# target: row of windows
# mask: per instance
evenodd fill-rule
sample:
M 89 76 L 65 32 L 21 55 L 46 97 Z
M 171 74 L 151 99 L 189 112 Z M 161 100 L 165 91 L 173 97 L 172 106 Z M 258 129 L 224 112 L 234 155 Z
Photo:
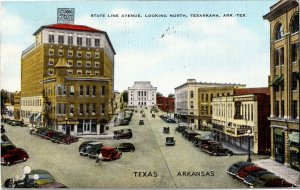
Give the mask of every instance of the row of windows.
M 56 106 L 56 114 L 62 115 L 66 115 L 67 113 L 71 116 L 75 114 L 76 111 L 78 111 L 76 112 L 80 115 L 96 115 L 97 113 L 97 109 L 98 110 L 100 111 L 98 113 L 105 114 L 105 104 L 103 103 L 97 106 L 97 104 L 79 104 L 76 110 L 74 104 L 62 104 L 58 103 Z
M 85 61 L 85 67 L 90 67 L 94 66 L 96 68 L 100 68 L 100 62 L 98 61 L 93 61 L 95 62 L 89 61 Z M 55 58 L 49 58 L 48 63 L 49 66 L 53 66 L 55 62 L 54 59 Z M 83 61 L 81 60 L 77 60 L 76 62 L 76 66 L 78 67 L 82 67 L 83 65 Z M 68 59 L 67 62 L 68 66 L 72 67 L 73 65 L 74 67 L 74 63 L 73 60 Z
M 297 82 L 298 84 L 297 80 L 298 82 L 297 76 L 297 72 L 292 72 L 291 79 L 291 90 L 297 90 Z M 280 91 L 284 91 L 285 90 L 284 79 L 282 79 L 278 85 L 273 86 L 274 91 L 276 92 Z M 277 77 L 278 77 L 278 75 L 274 76 Z
M 217 104 L 213 106 L 213 115 L 217 117 L 222 117 L 235 118 L 233 117 L 234 109 L 233 104 Z M 240 112 L 241 113 L 237 113 L 242 116 L 242 119 L 249 121 L 253 121 L 253 115 L 254 109 L 252 104 L 242 104 L 239 108 L 235 110 L 235 111 L 239 110 Z
M 105 96 L 106 92 L 106 87 L 104 86 L 99 87 L 101 88 L 97 88 L 97 86 L 93 85 L 80 85 L 76 90 L 75 87 L 73 85 L 59 84 L 60 85 L 56 85 L 55 91 L 53 91 L 53 88 L 47 88 L 45 89 L 45 93 L 50 96 L 54 95 L 54 94 L 58 96 L 64 96 L 69 95 L 74 96 L 75 94 L 81 96 L 85 95 L 86 96 L 96 96 L 100 95 Z
M 213 101 L 211 100 L 215 97 L 219 97 L 230 96 L 230 93 L 214 93 L 216 94 L 209 93 L 211 94 L 207 93 L 208 94 L 201 94 L 201 100 L 204 101 L 208 102 L 209 101 L 209 97 L 211 102 Z
M 72 75 L 76 73 L 78 75 L 82 75 L 84 74 L 83 70 L 79 69 L 75 70 L 71 69 L 67 69 L 67 73 L 68 75 Z M 100 75 L 100 71 L 98 70 L 93 70 L 95 71 L 89 70 L 85 70 L 85 75 L 96 75 L 96 76 Z M 55 74 L 55 70 L 53 68 L 49 68 L 48 71 L 48 75 L 51 76 Z
M 277 66 L 284 65 L 284 48 L 282 47 L 283 48 L 276 49 L 274 52 L 274 64 L 275 68 Z M 291 57 L 291 63 L 295 64 L 297 62 L 298 52 L 298 43 L 294 43 L 293 45 L 292 43 L 290 50 L 290 54 L 289 54 Z
M 21 100 L 21 106 L 42 106 L 42 99 L 29 99 L 27 100 Z
M 276 24 L 273 38 L 276 40 L 282 39 L 285 33 L 288 33 L 289 31 L 286 30 L 281 23 L 277 23 L 277 26 Z M 294 33 L 299 31 L 299 15 L 297 12 L 292 18 L 290 24 L 290 29 L 289 27 L 290 32 L 290 33 Z
M 55 43 L 55 37 L 57 37 L 58 44 L 60 44 L 75 45 L 74 42 L 74 37 L 72 36 L 67 36 L 67 40 L 65 43 L 65 37 L 64 35 L 60 35 L 56 36 L 53 34 L 49 34 L 48 37 L 48 43 Z M 94 39 L 94 43 L 92 45 L 92 39 L 90 37 L 86 37 L 85 39 L 85 43 L 84 45 L 89 47 L 93 45 L 94 46 L 99 47 L 100 45 L 100 39 L 98 38 Z M 83 37 L 76 37 L 76 44 L 78 46 L 82 46 L 83 44 Z
M 100 52 L 96 52 L 92 53 L 91 51 L 86 51 L 85 54 L 85 58 L 96 58 L 96 59 L 100 58 Z M 48 51 L 48 55 L 50 56 L 54 56 L 55 54 L 55 50 L 52 48 L 51 47 Z M 83 57 L 83 51 L 81 50 L 77 50 L 76 53 L 76 57 Z M 67 52 L 67 56 L 69 57 L 73 57 L 74 55 L 74 54 L 73 50 L 68 50 Z M 64 56 L 64 50 L 62 49 L 58 49 L 57 54 L 59 56 Z
M 274 113 L 273 113 L 275 117 L 284 117 L 285 115 L 285 108 L 284 110 L 285 105 L 285 101 L 275 101 L 274 104 Z M 297 118 L 298 104 L 297 100 L 293 100 L 291 103 L 291 117 L 292 119 L 296 119 Z

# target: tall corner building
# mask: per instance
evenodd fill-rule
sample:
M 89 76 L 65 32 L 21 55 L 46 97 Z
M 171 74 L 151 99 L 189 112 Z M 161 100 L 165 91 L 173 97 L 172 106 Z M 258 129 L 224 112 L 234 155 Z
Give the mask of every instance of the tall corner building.
M 269 118 L 271 130 L 271 158 L 280 163 L 284 164 L 297 170 L 300 171 L 299 162 L 299 148 L 300 144 L 299 137 L 299 130 L 300 126 L 299 119 L 299 101 L 300 97 L 299 93 L 299 61 L 300 57 L 299 50 L 299 10 L 298 1 L 294 0 L 281 0 L 269 8 L 271 11 L 262 17 L 270 22 L 270 74 L 269 79 L 271 90 L 271 113 Z
M 54 24 L 42 26 L 33 34 L 35 38 L 35 42 L 22 52 L 21 63 L 21 117 L 24 121 L 37 125 L 47 126 L 64 133 L 73 135 L 100 134 L 105 131 L 105 125 L 110 119 L 113 114 L 114 68 L 114 59 L 115 51 L 106 32 L 83 25 L 63 24 Z

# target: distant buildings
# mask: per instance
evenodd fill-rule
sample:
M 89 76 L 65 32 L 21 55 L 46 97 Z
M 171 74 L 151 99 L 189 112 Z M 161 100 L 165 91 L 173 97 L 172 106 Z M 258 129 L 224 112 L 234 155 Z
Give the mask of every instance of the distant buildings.
M 157 107 L 161 110 L 168 113 L 174 113 L 175 103 L 175 98 L 173 97 L 168 97 L 159 96 L 155 97 L 157 98 Z
M 299 149 L 300 145 L 299 136 L 299 130 L 300 126 L 299 119 L 299 111 L 300 107 L 299 103 L 300 99 L 299 84 L 299 61 L 300 57 L 299 52 L 299 8 L 298 1 L 294 0 L 281 0 L 269 8 L 271 11 L 262 17 L 270 22 L 270 74 L 269 78 L 271 97 L 271 113 L 269 118 L 271 130 L 271 158 L 278 162 L 299 170 L 299 156 L 300 158 Z
M 133 87 L 128 87 L 128 105 L 126 106 L 133 107 L 149 107 L 156 106 L 156 97 L 157 87 L 154 87 L 152 86 L 150 81 L 135 81 Z
M 175 115 L 181 122 L 185 122 L 189 123 L 192 127 L 197 128 L 201 127 L 203 125 L 207 126 L 211 118 L 211 108 L 210 103 L 213 97 L 223 96 L 225 95 L 230 95 L 230 91 L 226 90 L 225 91 L 225 87 L 234 88 L 244 88 L 246 85 L 236 84 L 214 83 L 195 82 L 197 81 L 194 79 L 188 79 L 187 82 L 175 88 Z M 206 91 L 206 89 L 210 89 L 211 92 Z M 209 88 L 213 88 L 213 87 L 217 88 L 217 90 Z
M 83 25 L 63 24 L 54 24 L 42 26 L 34 33 L 35 39 L 35 43 L 22 52 L 21 63 L 21 117 L 24 121 L 39 125 L 47 126 L 67 134 L 77 135 L 94 134 L 104 133 L 105 125 L 113 115 L 114 63 L 114 58 L 115 52 L 108 36 L 106 32 Z

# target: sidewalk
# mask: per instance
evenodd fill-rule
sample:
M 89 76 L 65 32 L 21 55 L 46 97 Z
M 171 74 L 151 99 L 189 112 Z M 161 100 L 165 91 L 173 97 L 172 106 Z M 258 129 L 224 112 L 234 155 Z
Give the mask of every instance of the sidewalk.
M 289 182 L 297 186 L 298 187 L 300 187 L 300 172 L 290 168 L 273 160 L 269 159 L 264 159 L 260 160 L 254 161 L 254 163 L 263 168 L 264 168 Z

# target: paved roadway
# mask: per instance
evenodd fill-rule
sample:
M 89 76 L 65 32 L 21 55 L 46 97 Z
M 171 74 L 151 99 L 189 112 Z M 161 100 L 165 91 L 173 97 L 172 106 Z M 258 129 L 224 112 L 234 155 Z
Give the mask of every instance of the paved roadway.
M 83 139 L 76 143 L 70 145 L 54 144 L 50 141 L 29 134 L 29 128 L 14 127 L 5 125 L 7 135 L 16 146 L 23 148 L 29 153 L 30 158 L 25 162 L 19 163 L 12 166 L 1 166 L 1 179 L 3 184 L 6 178 L 10 178 L 16 175 L 22 176 L 22 169 L 25 165 L 29 165 L 33 169 L 43 169 L 48 171 L 54 175 L 57 181 L 62 183 L 71 188 L 174 188 L 247 188 L 244 184 L 239 181 L 235 180 L 226 174 L 227 168 L 233 163 L 238 161 L 247 159 L 245 155 L 226 157 L 215 157 L 205 154 L 195 147 L 188 141 L 182 137 L 181 133 L 175 133 L 176 124 L 169 124 L 160 119 L 157 114 L 153 119 L 148 109 L 146 112 L 145 125 L 137 125 L 142 115 L 139 113 L 134 113 L 130 126 L 119 126 L 114 129 L 127 128 L 133 129 L 133 138 L 129 139 L 115 140 L 102 140 L 104 145 L 116 145 L 122 142 L 130 142 L 134 144 L 136 148 L 135 152 L 124 153 L 121 159 L 109 162 L 104 162 L 100 165 L 96 165 L 94 160 L 79 155 L 78 148 Z M 165 146 L 165 136 L 174 136 L 176 141 L 176 146 Z M 185 176 L 185 172 L 202 172 L 205 176 Z M 162 133 L 163 126 L 170 126 L 170 134 L 167 135 Z

